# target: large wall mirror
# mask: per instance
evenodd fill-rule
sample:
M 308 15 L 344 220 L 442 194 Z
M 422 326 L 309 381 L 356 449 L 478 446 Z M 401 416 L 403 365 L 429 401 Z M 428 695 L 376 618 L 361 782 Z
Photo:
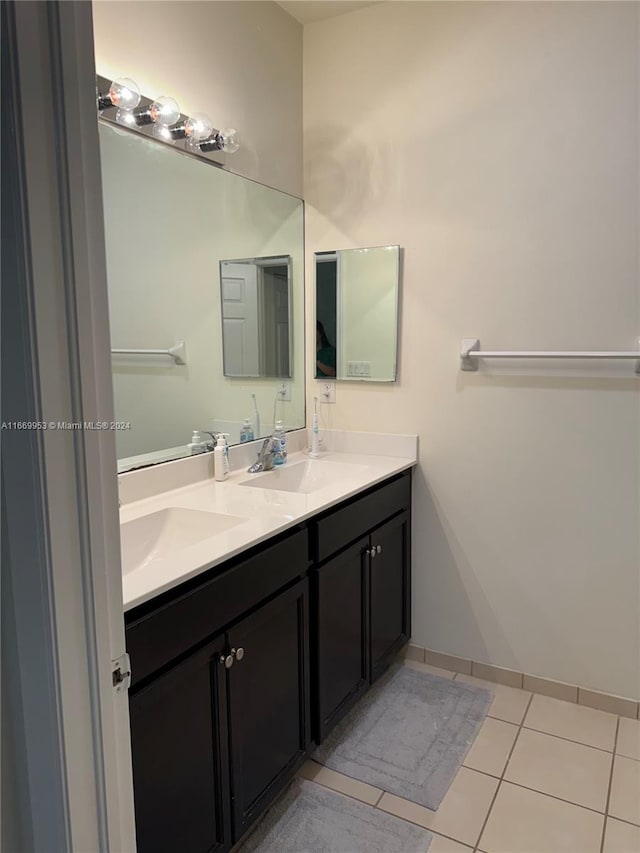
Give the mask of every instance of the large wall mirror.
M 261 435 L 271 434 L 274 418 L 283 420 L 288 430 L 305 425 L 304 362 L 303 201 L 226 171 L 214 165 L 127 130 L 100 121 L 113 377 L 116 419 L 131 426 L 116 433 L 119 471 L 188 455 L 193 430 L 230 433 L 230 443 L 238 442 L 245 417 L 253 423 L 258 409 Z M 286 378 L 287 394 L 277 395 Z M 230 313 L 235 303 L 235 327 Z M 236 283 L 243 277 L 243 293 Z
M 320 252 L 315 254 L 316 292 L 316 378 L 384 382 L 395 381 L 397 373 L 397 348 L 400 250 L 398 246 L 377 247 Z

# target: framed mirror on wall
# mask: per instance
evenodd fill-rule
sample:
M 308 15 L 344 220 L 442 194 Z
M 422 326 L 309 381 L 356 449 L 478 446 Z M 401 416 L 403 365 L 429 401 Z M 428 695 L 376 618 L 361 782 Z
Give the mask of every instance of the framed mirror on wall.
M 218 168 L 214 164 L 102 120 L 99 127 L 103 184 L 114 395 L 116 419 L 129 427 L 116 432 L 119 471 L 190 455 L 193 430 L 230 433 L 230 443 L 238 443 L 244 419 L 261 426 L 259 437 L 272 433 L 274 414 L 289 430 L 305 426 L 304 357 L 303 200 Z M 238 307 L 242 299 L 251 316 L 238 321 Z M 276 396 L 286 380 L 288 394 Z
M 316 312 L 316 378 L 360 381 L 391 382 L 397 379 L 397 352 L 400 250 L 399 246 L 378 247 L 319 252 L 315 255 Z

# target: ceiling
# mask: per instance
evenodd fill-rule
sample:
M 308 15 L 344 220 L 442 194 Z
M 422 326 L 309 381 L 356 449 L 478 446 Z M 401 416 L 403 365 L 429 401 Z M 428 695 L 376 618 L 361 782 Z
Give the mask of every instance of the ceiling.
M 301 23 L 306 24 L 352 12 L 367 6 L 375 5 L 378 0 L 275 0 L 282 8 Z

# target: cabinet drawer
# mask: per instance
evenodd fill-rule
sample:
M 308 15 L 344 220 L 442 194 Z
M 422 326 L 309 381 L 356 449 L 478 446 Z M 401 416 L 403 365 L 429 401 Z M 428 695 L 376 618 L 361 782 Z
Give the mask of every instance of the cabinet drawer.
M 126 628 L 126 646 L 131 658 L 132 686 L 231 623 L 247 611 L 305 572 L 308 565 L 308 536 L 306 530 L 302 530 L 232 566 L 215 577 L 136 619 L 135 613 Z
M 360 537 L 393 515 L 410 507 L 411 495 L 411 472 L 407 471 L 398 478 L 377 488 L 330 512 L 315 522 L 315 534 L 313 542 L 314 558 L 316 562 L 321 562 Z

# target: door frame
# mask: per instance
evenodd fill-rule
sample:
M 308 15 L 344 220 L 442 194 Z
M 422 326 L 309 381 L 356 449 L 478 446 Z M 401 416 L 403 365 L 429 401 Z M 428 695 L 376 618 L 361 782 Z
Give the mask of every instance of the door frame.
M 110 429 L 34 429 L 2 431 L 2 499 L 4 512 L 3 591 L 9 589 L 12 620 L 7 633 L 3 623 L 3 657 L 10 662 L 12 724 L 19 729 L 15 781 L 24 849 L 135 851 L 135 835 L 127 690 L 114 691 L 111 662 L 125 652 L 120 555 L 115 433 Z M 103 214 L 96 104 L 91 3 L 78 1 L 18 2 L 2 3 L 3 47 L 3 173 L 10 184 L 8 245 L 3 214 L 3 421 L 50 423 L 112 423 L 114 418 L 111 372 Z

